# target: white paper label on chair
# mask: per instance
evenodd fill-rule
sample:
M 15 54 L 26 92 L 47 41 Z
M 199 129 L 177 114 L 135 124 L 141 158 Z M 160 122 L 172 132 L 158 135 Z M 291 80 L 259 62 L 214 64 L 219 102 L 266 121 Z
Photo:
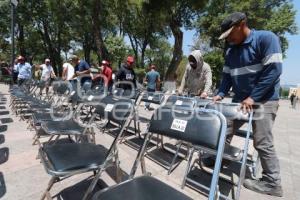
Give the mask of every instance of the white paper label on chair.
M 72 91 L 70 95 L 73 96 L 75 93 L 75 91 Z
M 150 100 L 153 100 L 153 96 L 150 96 L 149 95 L 148 100 L 152 101 Z
M 88 101 L 92 101 L 94 97 L 95 96 L 91 95 L 88 97 Z
M 171 127 L 172 130 L 176 130 L 181 132 L 185 132 L 186 127 L 187 125 L 187 121 L 184 120 L 174 119 L 172 124 Z
M 183 103 L 183 101 L 179 100 L 178 99 L 175 103 L 175 105 L 182 105 Z
M 114 106 L 113 104 L 107 104 L 105 108 L 105 112 L 111 112 Z

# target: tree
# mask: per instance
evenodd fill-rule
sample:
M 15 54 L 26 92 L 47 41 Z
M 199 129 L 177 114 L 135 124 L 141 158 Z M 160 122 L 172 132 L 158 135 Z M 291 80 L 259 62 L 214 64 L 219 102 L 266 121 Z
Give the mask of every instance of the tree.
M 137 66 L 144 67 L 145 63 L 145 55 L 147 47 L 153 43 L 155 43 L 155 41 L 159 37 L 167 38 L 167 33 L 165 21 L 163 17 L 155 9 L 149 2 L 135 1 L 136 2 L 129 1 L 126 8 L 122 9 L 126 11 L 125 19 L 122 22 L 122 28 L 124 32 L 128 37 L 134 53 L 136 60 Z
M 172 58 L 172 50 L 171 46 L 165 38 L 158 38 L 158 37 L 154 40 L 155 42 L 150 43 L 150 49 L 149 47 L 146 51 L 146 58 L 145 60 L 147 65 L 154 64 L 156 65 L 158 72 L 159 70 L 161 80 L 164 80 L 165 75 L 169 64 Z
M 208 1 L 204 0 L 200 1 L 196 0 L 188 0 L 184 1 L 178 0 L 168 0 L 164 1 L 154 0 L 149 0 L 149 2 L 155 9 L 158 13 L 162 13 L 161 15 L 165 17 L 166 22 L 172 33 L 174 38 L 173 55 L 170 63 L 167 70 L 166 75 L 166 79 L 171 79 L 173 78 L 180 63 L 182 58 L 183 53 L 182 49 L 183 41 L 183 35 L 182 28 L 186 28 L 188 29 L 192 27 L 193 22 L 197 16 L 199 17 L 203 10 L 202 9 Z
M 297 33 L 297 28 L 295 22 L 295 11 L 289 0 L 251 0 L 243 1 L 211 0 L 209 4 L 205 7 L 206 12 L 199 18 L 195 24 L 195 26 L 202 40 L 207 41 L 211 49 L 211 51 L 208 56 L 211 66 L 215 66 L 220 69 L 213 69 L 220 72 L 223 66 L 221 58 L 224 52 L 224 41 L 217 40 L 220 34 L 220 25 L 222 21 L 226 16 L 235 11 L 240 11 L 246 13 L 248 20 L 248 24 L 250 28 L 269 30 L 278 35 L 281 40 L 282 49 L 284 53 L 288 47 L 288 42 L 286 38 L 286 33 L 295 34 Z M 213 79 L 218 82 L 220 77 L 218 76 Z
M 10 45 L 9 44 L 8 39 L 10 36 L 10 13 L 8 12 L 10 9 L 10 5 L 9 1 L 0 1 L 0 11 L 1 15 L 0 22 L 0 60 L 5 60 L 9 58 L 9 54 L 11 53 Z

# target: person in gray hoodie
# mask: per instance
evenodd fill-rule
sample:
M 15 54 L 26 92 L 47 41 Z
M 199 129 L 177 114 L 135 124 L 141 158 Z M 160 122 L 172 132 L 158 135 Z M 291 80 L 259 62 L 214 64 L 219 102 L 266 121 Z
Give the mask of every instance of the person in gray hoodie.
M 203 57 L 200 50 L 195 50 L 193 51 L 192 51 L 188 58 L 188 63 L 186 67 L 184 75 L 182 79 L 181 85 L 178 90 L 178 92 L 180 95 L 186 92 L 190 95 L 199 96 L 202 98 L 207 98 L 209 93 L 211 92 L 212 82 L 212 74 L 210 66 L 206 63 L 204 62 Z

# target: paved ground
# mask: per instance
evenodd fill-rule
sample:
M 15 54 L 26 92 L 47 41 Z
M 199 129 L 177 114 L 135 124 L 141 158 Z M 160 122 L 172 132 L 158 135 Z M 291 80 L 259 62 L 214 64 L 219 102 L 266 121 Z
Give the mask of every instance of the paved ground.
M 34 132 L 28 131 L 26 123 L 10 113 L 9 115 L 0 115 L 0 119 L 5 118 L 10 118 L 14 121 L 7 124 L 7 131 L 3 123 L 0 129 L 0 199 L 11 200 L 20 200 L 39 199 L 50 178 L 46 173 L 40 161 L 36 159 L 38 147 L 32 145 L 32 137 Z M 297 187 L 300 181 L 300 109 L 292 110 L 289 106 L 289 101 L 281 101 L 277 119 L 274 127 L 275 145 L 280 159 L 284 197 L 282 198 L 276 198 L 258 194 L 252 192 L 242 188 L 241 199 L 254 199 L 258 200 L 273 199 L 278 199 L 295 200 L 300 199 L 300 193 Z M 181 163 L 172 174 L 168 176 L 166 170 L 148 159 L 146 159 L 147 169 L 155 176 L 179 190 L 184 192 L 194 199 L 207 199 L 204 195 L 197 192 L 187 187 L 182 191 L 179 186 L 183 178 L 183 174 L 186 164 L 186 160 Z M 81 191 L 85 188 L 88 181 L 87 178 L 92 174 L 86 174 L 68 179 L 55 185 L 52 191 L 52 195 L 58 197 L 55 199 L 64 199 L 68 200 L 81 199 Z M 120 153 L 121 167 L 125 174 L 129 173 L 136 155 L 137 151 L 123 143 L 120 147 Z M 115 184 L 114 178 L 112 170 L 103 175 L 99 185 L 102 187 Z M 96 139 L 97 143 L 107 146 L 112 142 L 113 137 L 107 134 L 102 134 L 98 133 Z M 6 96 L 9 101 L 8 87 L 4 85 L 0 85 L 0 92 Z M 226 185 L 222 183 L 222 191 L 228 194 L 230 190 Z M 209 183 L 203 173 L 199 179 L 205 183 Z M 149 117 L 152 113 L 142 111 L 141 114 Z M 242 145 L 238 138 L 233 142 L 237 145 Z M 6 102 L 6 110 L 10 110 Z M 138 174 L 141 173 L 139 169 Z

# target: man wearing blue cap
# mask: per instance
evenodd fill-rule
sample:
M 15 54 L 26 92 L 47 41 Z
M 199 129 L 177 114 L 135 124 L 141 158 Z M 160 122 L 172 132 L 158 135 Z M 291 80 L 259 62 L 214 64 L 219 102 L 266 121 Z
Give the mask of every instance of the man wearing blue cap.
M 254 120 L 253 125 L 253 129 L 254 147 L 258 152 L 261 162 L 263 171 L 261 179 L 257 180 L 246 179 L 244 183 L 245 187 L 256 192 L 276 196 L 283 196 L 281 184 L 280 170 L 279 161 L 276 154 L 273 141 L 272 127 L 275 119 L 278 108 L 280 81 L 280 76 L 282 72 L 282 53 L 279 38 L 273 33 L 269 31 L 259 31 L 248 28 L 246 15 L 244 13 L 236 12 L 227 17 L 221 24 L 222 34 L 219 39 L 226 39 L 225 60 L 225 65 L 223 69 L 223 77 L 218 94 L 214 97 L 214 101 L 222 100 L 231 88 L 235 94 L 233 101 L 241 103 L 243 111 L 248 111 L 253 109 L 254 104 L 259 104 L 263 109 L 263 115 L 258 119 Z M 259 114 L 254 110 L 254 118 Z M 234 123 L 233 127 L 234 131 L 237 127 Z

